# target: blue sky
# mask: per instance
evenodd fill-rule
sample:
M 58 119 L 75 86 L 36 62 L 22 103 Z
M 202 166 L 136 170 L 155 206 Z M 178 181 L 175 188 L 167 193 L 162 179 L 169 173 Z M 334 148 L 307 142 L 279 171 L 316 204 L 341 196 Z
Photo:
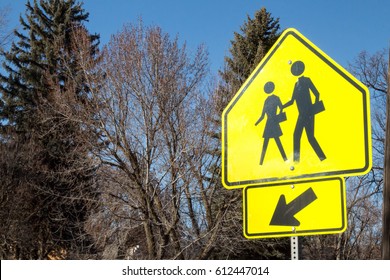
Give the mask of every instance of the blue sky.
M 197 45 L 204 43 L 208 48 L 210 55 L 211 70 L 215 72 L 222 67 L 224 56 L 227 55 L 234 32 L 239 30 L 248 15 L 253 18 L 254 12 L 265 6 L 274 18 L 279 18 L 282 29 L 294 27 L 342 66 L 347 67 L 349 62 L 353 61 L 361 51 L 366 50 L 371 53 L 388 47 L 390 43 L 390 23 L 388 19 L 390 12 L 390 0 L 382 0 L 269 0 L 156 0 L 84 0 L 84 7 L 90 14 L 88 28 L 93 32 L 100 33 L 102 44 L 106 43 L 112 34 L 118 33 L 125 23 L 136 23 L 140 16 L 146 25 L 158 25 L 166 32 L 173 36 L 178 35 L 180 39 L 186 41 L 190 49 L 194 49 Z M 17 26 L 19 14 L 24 13 L 25 0 L 0 0 L 0 6 L 8 5 L 11 9 L 10 20 L 12 26 Z

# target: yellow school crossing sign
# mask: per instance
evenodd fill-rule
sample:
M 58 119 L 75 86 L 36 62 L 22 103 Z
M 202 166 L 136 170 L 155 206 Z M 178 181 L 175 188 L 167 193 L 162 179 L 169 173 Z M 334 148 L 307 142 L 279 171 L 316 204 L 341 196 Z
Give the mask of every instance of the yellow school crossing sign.
M 357 175 L 366 173 L 371 168 L 371 142 L 369 93 L 366 87 L 296 30 L 288 29 L 282 35 L 227 106 L 222 115 L 222 181 L 225 188 L 236 188 L 254 185 L 261 185 L 280 182 L 306 180 L 312 178 L 322 178 L 343 175 Z
M 344 180 L 341 178 L 333 178 L 329 179 L 315 179 L 303 182 L 272 185 L 265 187 L 253 186 L 245 188 L 243 192 L 244 206 L 244 235 L 248 238 L 260 238 L 323 234 L 339 233 L 344 231 L 347 225 L 346 210 L 346 194 Z

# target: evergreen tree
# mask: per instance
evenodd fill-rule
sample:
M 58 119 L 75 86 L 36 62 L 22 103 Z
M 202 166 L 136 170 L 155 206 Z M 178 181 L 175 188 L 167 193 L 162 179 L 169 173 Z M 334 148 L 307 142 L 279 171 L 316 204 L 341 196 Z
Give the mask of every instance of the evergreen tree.
M 24 32 L 15 31 L 15 36 L 19 39 L 17 43 L 13 43 L 10 51 L 4 54 L 6 61 L 3 65 L 9 76 L 0 75 L 0 79 L 2 83 L 0 87 L 4 102 L 0 108 L 0 119 L 17 130 L 24 131 L 32 127 L 31 121 L 35 122 L 33 116 L 41 103 L 50 99 L 50 95 L 54 86 L 49 79 L 53 77 L 57 78 L 56 84 L 60 86 L 62 90 L 67 90 L 66 85 L 69 77 L 77 77 L 78 68 L 77 63 L 72 56 L 71 42 L 72 32 L 76 29 L 83 26 L 83 22 L 88 19 L 88 14 L 83 9 L 80 3 L 73 0 L 39 0 L 34 0 L 33 4 L 27 2 L 26 18 L 21 17 L 20 21 Z M 97 53 L 98 35 L 91 35 L 91 57 Z M 64 65 L 64 57 L 67 61 L 68 65 Z M 80 89 L 76 94 L 81 95 Z
M 16 194 L 21 194 L 24 206 L 14 204 L 9 206 L 16 214 L 10 224 L 14 230 L 8 233 L 7 239 L 13 240 L 10 258 L 44 258 L 54 250 L 66 251 L 70 255 L 89 253 L 92 246 L 84 229 L 84 225 L 93 197 L 94 183 L 93 179 L 94 167 L 91 163 L 89 141 L 84 138 L 89 134 L 85 126 L 70 118 L 61 110 L 65 108 L 67 113 L 74 114 L 83 110 L 83 106 L 88 103 L 90 92 L 86 82 L 85 69 L 81 68 L 79 55 L 75 42 L 80 39 L 75 37 L 84 34 L 89 45 L 88 54 L 91 60 L 96 61 L 98 53 L 98 35 L 90 35 L 83 24 L 88 18 L 88 14 L 76 0 L 35 0 L 27 2 L 25 17 L 20 18 L 23 31 L 14 33 L 18 41 L 13 43 L 9 51 L 3 54 L 5 61 L 3 65 L 6 74 L 0 74 L 0 140 L 11 149 L 7 160 L 18 159 L 10 171 L 8 163 L 0 166 L 2 174 L 8 174 L 11 190 Z M 20 236 L 14 236 L 17 231 Z
M 231 41 L 230 56 L 226 57 L 225 58 L 226 65 L 224 70 L 220 72 L 222 78 L 225 83 L 228 84 L 232 92 L 229 95 L 230 99 L 232 97 L 248 77 L 278 38 L 280 34 L 279 30 L 280 28 L 278 18 L 273 18 L 271 14 L 264 7 L 255 13 L 254 18 L 247 17 L 247 20 L 240 29 L 242 33 L 234 32 L 234 40 Z

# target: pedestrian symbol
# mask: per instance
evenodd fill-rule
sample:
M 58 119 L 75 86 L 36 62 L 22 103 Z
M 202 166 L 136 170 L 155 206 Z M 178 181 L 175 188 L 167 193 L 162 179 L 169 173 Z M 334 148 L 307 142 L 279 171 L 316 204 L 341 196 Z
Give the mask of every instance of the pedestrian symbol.
M 325 110 L 322 101 L 319 100 L 319 93 L 310 78 L 302 75 L 305 69 L 305 64 L 301 61 L 297 61 L 292 64 L 291 71 L 292 74 L 299 77 L 294 87 L 293 95 L 290 101 L 283 106 L 287 107 L 296 102 L 298 110 L 298 117 L 294 132 L 294 140 L 293 144 L 294 148 L 294 162 L 300 162 L 300 146 L 303 130 L 305 129 L 309 143 L 321 161 L 327 158 L 326 157 L 314 135 L 315 119 L 316 114 Z M 315 99 L 313 104 L 311 100 L 310 92 L 314 93 Z
M 367 88 L 297 31 L 289 28 L 280 37 L 225 109 L 222 116 L 222 161 L 223 185 L 228 188 L 233 188 L 277 182 L 343 175 L 355 175 L 364 174 L 371 167 L 371 151 L 369 94 Z
M 267 119 L 265 127 L 263 136 L 264 142 L 261 155 L 260 164 L 261 165 L 263 164 L 265 153 L 267 149 L 270 137 L 274 139 L 276 143 L 280 153 L 286 162 L 287 158 L 279 137 L 283 135 L 280 126 L 280 122 L 285 121 L 287 116 L 282 112 L 283 107 L 279 97 L 275 95 L 271 95 L 266 99 L 264 104 L 262 113 L 260 117 L 257 121 L 255 125 L 258 125 L 264 118 L 267 114 Z M 264 87 L 264 93 L 270 94 L 273 92 L 275 87 L 273 82 L 267 82 Z M 280 112 L 277 113 L 278 108 Z

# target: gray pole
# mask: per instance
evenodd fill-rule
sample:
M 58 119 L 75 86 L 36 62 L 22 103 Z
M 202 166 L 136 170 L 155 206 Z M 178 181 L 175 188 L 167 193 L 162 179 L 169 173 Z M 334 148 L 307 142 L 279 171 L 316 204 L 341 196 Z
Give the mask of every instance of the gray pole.
M 298 260 L 299 258 L 299 249 L 298 236 L 292 236 L 291 239 L 291 260 Z

